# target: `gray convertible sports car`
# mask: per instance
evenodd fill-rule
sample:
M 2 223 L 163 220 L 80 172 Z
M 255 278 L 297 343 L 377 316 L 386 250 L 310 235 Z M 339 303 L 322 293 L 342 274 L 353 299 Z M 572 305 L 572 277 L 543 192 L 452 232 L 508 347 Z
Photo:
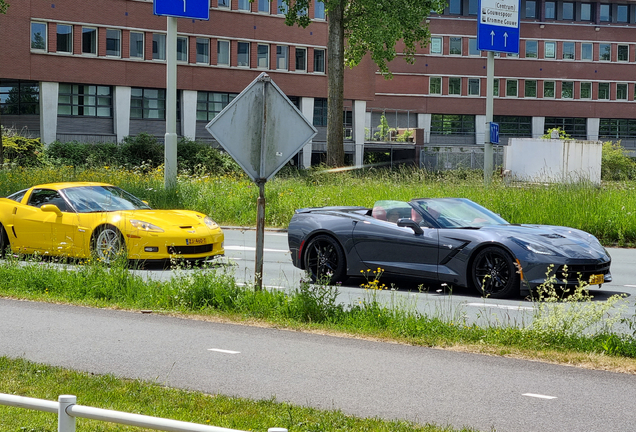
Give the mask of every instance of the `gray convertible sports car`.
M 494 298 L 504 298 L 526 294 L 546 281 L 548 272 L 556 277 L 556 285 L 575 286 L 582 282 L 592 285 L 600 285 L 611 281 L 609 254 L 593 235 L 577 229 L 558 226 L 511 224 L 487 209 L 467 199 L 457 198 L 422 199 L 407 202 L 386 200 L 376 202 L 373 208 L 355 207 L 328 207 L 298 209 L 294 214 L 288 228 L 288 239 L 294 265 L 309 272 L 314 280 L 327 275 L 332 284 L 369 269 L 382 268 L 385 273 L 411 277 L 430 283 L 445 283 L 456 286 L 473 287 L 483 295 Z

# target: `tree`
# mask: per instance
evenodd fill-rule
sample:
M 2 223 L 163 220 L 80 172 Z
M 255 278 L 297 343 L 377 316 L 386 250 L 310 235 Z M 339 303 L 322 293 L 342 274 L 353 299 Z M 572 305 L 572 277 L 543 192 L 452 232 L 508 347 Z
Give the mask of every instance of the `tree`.
M 286 24 L 307 27 L 311 21 L 307 13 L 311 1 L 319 1 L 324 3 L 328 22 L 328 40 L 327 44 L 328 76 L 327 152 L 327 164 L 331 166 L 344 166 L 343 123 L 343 110 L 344 70 L 345 66 L 352 68 L 360 63 L 367 52 L 385 78 L 392 78 L 388 65 L 397 55 L 396 44 L 402 40 L 404 59 L 410 63 L 414 62 L 417 48 L 426 45 L 430 37 L 426 17 L 433 11 L 441 12 L 446 4 L 446 0 L 283 0 L 287 6 Z
M 6 14 L 7 10 L 9 6 L 9 4 L 4 0 L 0 0 L 0 13 L 5 14 Z

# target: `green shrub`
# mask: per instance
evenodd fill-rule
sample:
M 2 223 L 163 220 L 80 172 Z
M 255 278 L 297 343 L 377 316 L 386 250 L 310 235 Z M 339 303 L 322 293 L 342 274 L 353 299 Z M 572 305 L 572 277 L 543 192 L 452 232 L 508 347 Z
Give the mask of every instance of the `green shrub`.
M 123 142 L 120 146 L 119 157 L 119 161 L 122 166 L 130 167 L 149 166 L 153 168 L 163 164 L 164 160 L 164 145 L 158 142 L 156 137 L 145 132 L 143 132 L 135 136 L 128 136 L 124 138 Z
M 605 142 L 603 145 L 602 154 L 601 177 L 604 180 L 631 180 L 636 179 L 636 162 L 631 158 L 626 155 L 625 151 L 619 142 Z
M 33 167 L 40 166 L 42 163 L 44 155 L 44 147 L 39 138 L 32 139 L 16 135 L 10 136 L 3 135 L 2 140 L 5 163 L 9 163 L 25 167 Z
M 49 161 L 55 165 L 71 166 L 76 167 L 98 167 L 117 164 L 119 159 L 119 146 L 114 143 L 83 143 L 76 141 L 62 143 L 57 140 L 49 145 L 46 151 L 46 155 Z
M 217 174 L 223 174 L 241 172 L 239 165 L 226 153 L 211 147 L 209 144 L 191 140 L 185 137 L 178 142 L 177 153 L 177 157 L 178 171 L 190 174 L 195 174 L 200 175 L 210 173 Z

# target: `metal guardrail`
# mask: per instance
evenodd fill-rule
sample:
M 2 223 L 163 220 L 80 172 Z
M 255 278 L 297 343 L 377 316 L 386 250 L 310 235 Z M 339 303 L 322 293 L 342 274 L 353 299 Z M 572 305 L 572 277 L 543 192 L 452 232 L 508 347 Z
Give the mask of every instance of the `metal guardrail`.
M 186 422 L 143 415 L 79 405 L 76 404 L 76 395 L 60 395 L 57 402 L 47 400 L 25 397 L 0 393 L 0 405 L 4 405 L 54 413 L 58 413 L 58 432 L 76 432 L 75 419 L 79 417 L 101 421 L 140 427 L 148 429 L 175 432 L 247 432 L 232 429 Z M 269 428 L 267 432 L 287 432 L 286 428 Z

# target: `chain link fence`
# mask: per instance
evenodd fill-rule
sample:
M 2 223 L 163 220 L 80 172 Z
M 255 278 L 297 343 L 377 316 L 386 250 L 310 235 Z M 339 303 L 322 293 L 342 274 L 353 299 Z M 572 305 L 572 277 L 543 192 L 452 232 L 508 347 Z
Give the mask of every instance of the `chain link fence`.
M 420 158 L 420 167 L 428 170 L 435 171 L 462 169 L 484 169 L 484 151 L 483 146 L 463 147 L 426 147 L 421 149 Z M 503 166 L 503 146 L 493 146 L 493 167 L 499 167 Z

